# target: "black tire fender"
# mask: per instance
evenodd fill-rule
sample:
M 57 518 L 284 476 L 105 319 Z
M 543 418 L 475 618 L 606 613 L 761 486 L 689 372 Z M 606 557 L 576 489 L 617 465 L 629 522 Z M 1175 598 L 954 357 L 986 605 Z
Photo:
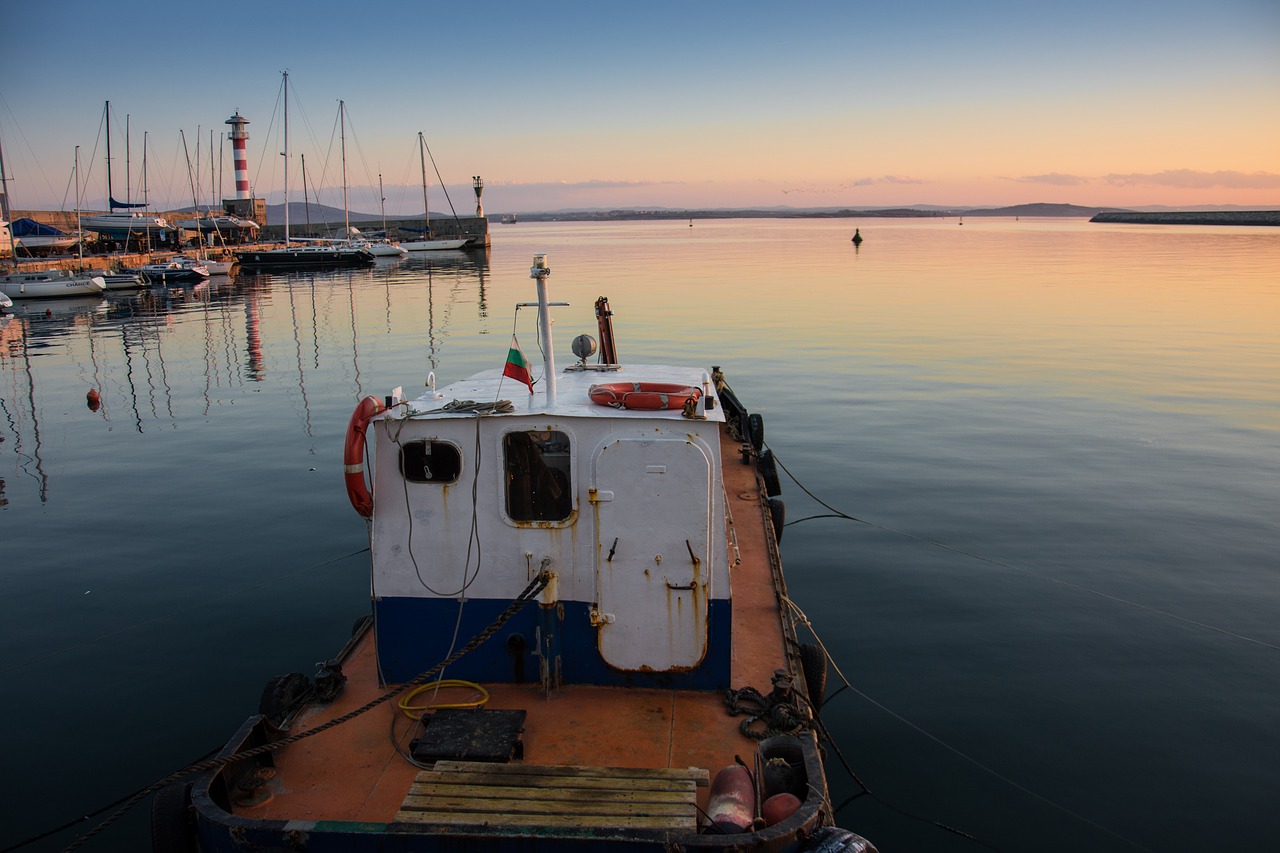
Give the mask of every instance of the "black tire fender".
M 194 815 L 191 808 L 191 784 L 175 782 L 159 790 L 153 795 L 151 813 L 151 836 L 153 853 L 200 853 Z
M 772 498 L 781 494 L 781 488 L 776 459 L 772 450 L 767 448 L 758 458 L 757 466 L 764 481 L 767 495 Z
M 827 661 L 825 653 L 820 646 L 816 644 L 806 643 L 801 645 L 799 650 L 802 670 L 807 687 L 809 700 L 815 712 L 819 710 L 825 697 L 827 677 Z
M 773 496 L 768 499 L 770 516 L 775 537 L 775 541 L 780 545 L 785 524 L 786 511 L 784 502 L 781 497 Z
M 764 443 L 764 428 L 762 415 L 756 413 L 748 414 L 748 425 L 749 437 L 752 445 L 757 452 L 761 451 Z

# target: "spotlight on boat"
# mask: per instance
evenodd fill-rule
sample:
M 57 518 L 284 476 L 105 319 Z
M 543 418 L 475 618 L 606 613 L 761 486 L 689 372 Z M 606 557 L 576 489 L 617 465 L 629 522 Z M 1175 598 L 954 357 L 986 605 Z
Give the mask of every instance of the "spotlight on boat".
M 574 339 L 572 343 L 572 351 L 580 360 L 580 364 L 584 365 L 587 359 L 596 353 L 597 349 L 597 345 L 595 340 L 592 336 L 585 334 L 581 334 Z

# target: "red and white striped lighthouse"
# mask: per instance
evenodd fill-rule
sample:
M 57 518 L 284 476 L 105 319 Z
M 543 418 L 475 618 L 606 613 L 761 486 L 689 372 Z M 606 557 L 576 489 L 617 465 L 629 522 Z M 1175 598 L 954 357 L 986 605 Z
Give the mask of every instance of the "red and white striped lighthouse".
M 235 178 L 235 199 L 247 199 L 251 198 L 249 185 L 247 159 L 247 141 L 249 137 L 245 128 L 251 122 L 239 115 L 238 111 L 224 123 L 231 125 L 230 138 L 232 140 Z

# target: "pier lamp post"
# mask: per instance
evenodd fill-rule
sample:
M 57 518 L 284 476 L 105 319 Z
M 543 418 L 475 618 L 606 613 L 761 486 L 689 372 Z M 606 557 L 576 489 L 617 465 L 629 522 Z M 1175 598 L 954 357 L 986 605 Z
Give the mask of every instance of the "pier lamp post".
M 473 176 L 473 186 L 477 201 L 476 214 L 477 218 L 483 218 L 484 214 L 481 201 L 481 197 L 484 186 L 483 179 L 479 176 Z

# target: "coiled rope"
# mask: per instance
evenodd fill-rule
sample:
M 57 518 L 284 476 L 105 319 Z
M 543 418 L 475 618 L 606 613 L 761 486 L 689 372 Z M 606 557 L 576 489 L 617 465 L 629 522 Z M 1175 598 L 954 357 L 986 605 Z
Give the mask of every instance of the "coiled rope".
M 338 726 L 365 713 L 410 689 L 424 684 L 446 668 L 487 641 L 508 621 L 542 591 L 550 581 L 550 574 L 544 570 L 517 596 L 491 624 L 455 653 L 421 674 L 354 710 L 314 728 L 284 738 L 280 740 L 223 757 L 195 763 L 165 777 L 136 793 L 106 819 L 64 848 L 64 853 L 71 853 L 104 831 L 146 797 L 186 776 L 220 768 L 280 749 Z

